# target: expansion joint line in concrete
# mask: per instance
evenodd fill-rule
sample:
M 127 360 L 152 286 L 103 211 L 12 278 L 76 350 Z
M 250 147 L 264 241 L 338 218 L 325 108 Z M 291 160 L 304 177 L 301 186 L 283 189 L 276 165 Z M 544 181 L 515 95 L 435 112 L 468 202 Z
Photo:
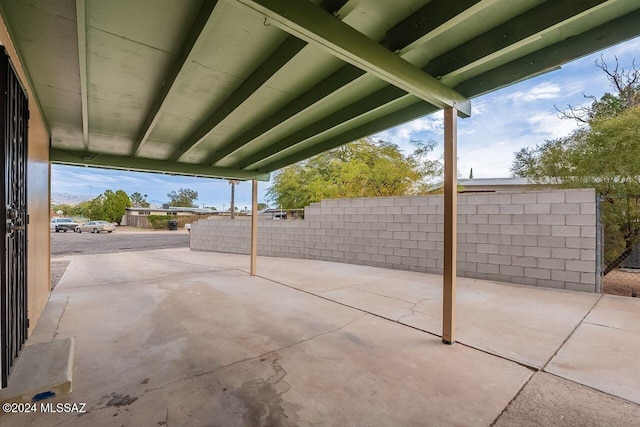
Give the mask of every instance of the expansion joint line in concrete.
M 582 323 L 586 324 L 606 328 L 623 331 L 632 333 L 636 334 L 640 334 L 640 331 L 636 331 L 628 329 L 622 328 L 596 323 L 585 321 Z
M 495 424 L 500 418 L 508 409 L 511 405 L 518 397 L 523 391 L 524 389 L 533 378 L 536 372 L 531 372 L 529 376 L 522 386 L 520 388 L 510 400 L 500 413 L 499 413 L 489 425 L 491 427 L 493 427 Z
M 301 289 L 295 287 L 266 277 L 257 275 L 256 277 L 259 277 L 263 279 L 282 286 L 319 298 L 330 302 L 336 304 L 353 309 L 378 318 L 400 324 L 407 327 L 441 338 L 441 335 L 410 325 L 403 323 L 401 323 L 393 319 L 354 306 L 330 299 L 330 298 Z
M 624 401 L 632 404 L 636 406 L 640 406 L 639 404 L 621 397 L 579 382 L 572 379 L 561 376 L 554 373 L 546 371 L 547 366 L 555 357 L 577 330 L 583 323 L 606 327 L 610 326 L 602 325 L 584 321 L 602 299 L 605 296 L 602 294 L 593 304 L 585 315 L 580 320 L 575 327 L 558 348 L 554 354 L 547 360 L 543 367 L 538 370 L 540 372 L 544 372 L 547 374 L 592 390 Z M 498 420 L 508 409 L 512 403 L 522 392 L 526 386 L 531 380 L 535 374 L 534 372 L 516 394 L 505 407 L 501 413 L 496 417 L 490 425 L 493 426 Z M 616 330 L 621 328 L 612 328 Z
M 419 303 L 425 300 L 430 298 L 423 299 L 419 301 L 416 303 L 399 298 L 394 297 L 382 294 L 365 289 L 362 289 L 358 287 L 360 285 L 351 285 L 346 287 L 346 288 L 351 287 L 354 289 L 367 293 L 385 298 L 390 299 L 397 301 L 404 302 L 410 304 L 414 304 L 414 306 Z M 343 289 L 345 288 L 341 288 L 339 289 Z M 366 283 L 365 281 L 363 284 Z
M 443 337 L 438 334 L 416 326 L 401 322 L 401 318 L 397 320 L 383 316 L 379 314 L 365 310 L 361 308 L 353 306 L 337 301 L 328 298 L 321 295 L 310 292 L 263 276 L 256 276 L 276 284 L 290 288 L 294 290 L 314 296 L 336 304 L 350 308 L 378 318 L 395 323 L 439 338 Z M 534 372 L 541 370 L 535 366 L 529 365 L 524 362 L 508 358 L 499 354 L 488 351 L 486 349 L 478 348 L 458 340 L 457 339 L 456 344 L 484 353 L 491 356 L 499 358 L 526 368 Z M 431 298 L 425 298 L 424 300 L 433 299 Z M 416 305 L 420 303 L 420 300 Z
M 169 262 L 188 265 L 194 265 L 202 267 L 209 267 L 205 264 L 185 261 L 168 258 L 162 258 L 154 257 L 147 255 L 139 255 L 139 257 L 148 259 L 156 261 Z M 240 267 L 225 267 L 218 270 L 213 270 L 213 272 L 218 272 L 235 270 L 242 271 Z M 216 267 L 211 267 L 214 268 Z
M 552 356 L 545 363 L 540 370 L 544 372 L 548 365 L 564 346 L 568 341 L 572 337 L 576 331 L 596 306 L 600 302 L 604 296 L 602 293 L 599 297 L 590 308 L 585 315 L 584 315 L 565 339 L 558 347 Z

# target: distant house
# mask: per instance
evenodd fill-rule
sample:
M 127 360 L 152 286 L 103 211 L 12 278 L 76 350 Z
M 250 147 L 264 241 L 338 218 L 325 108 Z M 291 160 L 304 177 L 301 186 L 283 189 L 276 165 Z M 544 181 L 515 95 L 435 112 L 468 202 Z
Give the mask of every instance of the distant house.
M 126 215 L 140 216 L 151 215 L 173 215 L 177 216 L 192 215 L 213 215 L 219 212 L 208 208 L 179 207 L 167 207 L 169 206 L 161 208 L 150 208 L 134 207 L 126 208 Z
M 286 209 L 270 208 L 259 212 L 259 215 L 268 216 L 273 220 L 300 220 L 304 219 L 304 209 Z
M 178 221 L 180 226 L 184 226 L 184 224 L 188 223 L 214 215 L 219 215 L 225 213 L 206 208 L 180 207 L 172 207 L 166 206 L 162 208 L 150 208 L 134 207 L 126 208 L 121 225 L 127 225 L 139 228 L 151 228 L 151 224 L 148 217 L 152 215 L 156 215 L 175 216 Z
M 558 184 L 540 184 L 533 181 L 528 178 L 516 178 L 511 177 L 507 178 L 482 178 L 458 179 L 459 193 L 497 192 L 519 192 L 529 190 L 534 190 L 544 188 L 553 188 L 558 187 Z M 443 186 L 443 182 L 439 182 L 433 187 L 437 190 Z

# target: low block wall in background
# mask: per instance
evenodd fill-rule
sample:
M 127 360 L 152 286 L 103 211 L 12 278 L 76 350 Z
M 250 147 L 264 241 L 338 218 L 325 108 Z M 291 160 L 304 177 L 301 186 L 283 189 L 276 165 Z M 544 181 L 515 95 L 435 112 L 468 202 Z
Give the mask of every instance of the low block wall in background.
M 594 292 L 596 288 L 596 196 L 592 189 L 512 193 L 485 193 L 459 194 L 458 199 L 458 275 L 520 284 Z M 305 208 L 305 221 L 280 221 L 260 220 L 258 227 L 258 255 L 322 260 L 441 274 L 443 266 L 443 199 L 441 195 L 427 196 L 345 199 L 325 200 Z M 192 224 L 191 250 L 249 254 L 250 219 L 209 218 Z

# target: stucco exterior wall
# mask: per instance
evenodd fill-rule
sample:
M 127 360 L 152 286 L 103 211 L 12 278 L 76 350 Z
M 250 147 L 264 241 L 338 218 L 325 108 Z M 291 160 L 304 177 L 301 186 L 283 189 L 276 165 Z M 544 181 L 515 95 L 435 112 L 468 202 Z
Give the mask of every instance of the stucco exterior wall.
M 458 198 L 458 275 L 520 284 L 596 292 L 596 198 L 593 189 L 510 193 L 460 194 Z M 426 272 L 441 274 L 443 265 L 443 196 L 422 196 L 325 200 L 305 208 L 305 221 L 259 221 L 258 255 L 314 259 Z M 212 218 L 192 224 L 191 249 L 196 250 L 249 254 L 250 220 Z
M 29 335 L 32 332 L 48 300 L 50 291 L 50 235 L 49 216 L 50 194 L 49 179 L 50 175 L 49 156 L 49 135 L 24 70 L 9 36 L 5 23 L 0 15 L 0 45 L 5 47 L 24 87 L 27 88 L 30 114 L 28 142 L 27 189 L 29 222 L 27 230 L 28 236 L 28 309 L 30 322 Z

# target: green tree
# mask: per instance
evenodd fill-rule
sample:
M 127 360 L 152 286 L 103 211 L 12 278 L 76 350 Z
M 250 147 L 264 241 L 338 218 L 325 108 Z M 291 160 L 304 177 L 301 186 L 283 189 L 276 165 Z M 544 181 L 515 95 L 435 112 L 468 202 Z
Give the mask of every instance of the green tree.
M 566 188 L 594 188 L 602 198 L 601 215 L 605 230 L 605 273 L 618 266 L 631 252 L 635 243 L 639 241 L 640 231 L 640 70 L 633 68 L 627 71 L 619 69 L 617 63 L 612 71 L 602 61 L 596 64 L 604 71 L 617 92 L 613 94 L 608 93 L 599 99 L 594 99 L 590 106 L 578 109 L 572 108 L 565 116 L 587 125 L 565 137 L 549 141 L 532 148 L 525 148 L 516 153 L 512 169 L 514 176 L 528 177 L 540 183 L 554 183 Z
M 105 196 L 101 194 L 95 198 L 78 204 L 78 205 L 72 207 L 69 215 L 73 216 L 77 216 L 89 218 L 95 220 L 100 220 L 104 219 L 104 213 L 103 204 Z
M 195 202 L 198 197 L 198 192 L 187 188 L 186 189 L 180 188 L 177 192 L 174 190 L 167 194 L 170 199 L 169 205 L 175 207 L 199 207 Z
M 72 216 L 75 206 L 70 205 L 66 204 L 52 204 L 50 208 L 53 212 L 57 213 L 58 211 L 62 211 L 64 215 Z
M 111 190 L 106 190 L 104 194 L 104 200 L 102 206 L 104 219 L 108 221 L 120 223 L 123 215 L 125 214 L 125 209 L 131 206 L 131 201 L 127 193 L 122 190 L 118 190 L 114 192 Z
M 261 202 L 257 204 L 257 209 L 260 211 L 265 210 L 263 209 L 268 209 L 268 204 L 263 202 Z
M 369 197 L 408 195 L 424 192 L 428 186 L 428 179 L 433 178 L 433 171 L 436 162 L 426 161 L 426 154 L 433 149 L 434 143 L 422 144 L 419 147 L 422 151 L 409 156 L 404 155 L 397 145 L 388 142 L 363 139 L 316 156 L 306 161 L 284 168 L 275 174 L 272 185 L 267 192 L 267 197 L 277 206 L 284 208 L 301 208 L 319 200 L 329 198 Z
M 147 208 L 151 205 L 147 202 L 146 198 L 148 197 L 145 193 L 145 196 L 138 192 L 133 192 L 130 197 L 131 201 L 133 207 L 138 207 Z

